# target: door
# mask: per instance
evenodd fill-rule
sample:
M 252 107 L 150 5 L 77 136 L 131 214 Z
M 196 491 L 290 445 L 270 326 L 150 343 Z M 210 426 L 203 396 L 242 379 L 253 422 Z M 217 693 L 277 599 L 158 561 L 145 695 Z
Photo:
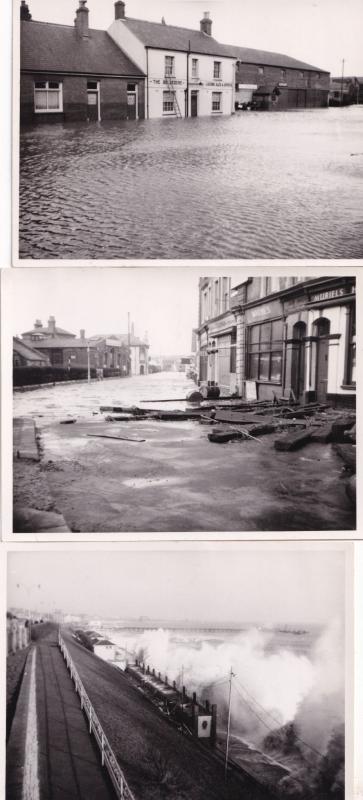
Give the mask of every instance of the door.
M 316 398 L 318 402 L 324 403 L 327 397 L 328 383 L 328 367 L 329 345 L 330 323 L 328 319 L 320 318 L 316 324 L 317 336 L 317 352 L 316 375 Z
M 88 121 L 93 122 L 98 121 L 98 91 L 89 91 L 87 95 L 88 103 L 88 111 L 87 115 Z
M 196 91 L 192 91 L 191 94 L 191 117 L 197 117 L 198 115 L 198 92 Z
M 136 84 L 127 84 L 127 120 L 137 120 L 137 89 Z

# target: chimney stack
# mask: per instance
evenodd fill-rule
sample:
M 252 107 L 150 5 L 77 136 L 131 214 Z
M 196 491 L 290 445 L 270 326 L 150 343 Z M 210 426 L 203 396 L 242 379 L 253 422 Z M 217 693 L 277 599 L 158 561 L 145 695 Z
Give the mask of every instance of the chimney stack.
M 80 332 L 80 339 L 83 340 L 85 339 L 85 329 L 81 329 Z
M 88 38 L 89 32 L 89 11 L 86 5 L 87 0 L 79 0 L 79 7 L 76 12 L 75 26 L 77 33 L 80 38 Z
M 42 329 L 42 324 L 41 320 L 37 319 L 34 324 L 34 328 L 37 329 Z
M 204 16 L 200 23 L 200 30 L 207 35 L 210 36 L 212 35 L 212 21 L 210 18 L 209 12 L 204 12 Z
M 20 15 L 21 22 L 22 21 L 29 21 L 32 19 L 32 15 L 30 13 L 29 8 L 25 0 L 21 0 Z
M 115 2 L 115 20 L 124 19 L 125 17 L 125 2 L 122 1 L 124 0 L 117 0 L 117 2 Z
M 50 334 L 54 336 L 56 332 L 55 327 L 56 329 L 56 323 L 55 318 L 54 316 L 50 316 L 48 322 L 48 326 Z

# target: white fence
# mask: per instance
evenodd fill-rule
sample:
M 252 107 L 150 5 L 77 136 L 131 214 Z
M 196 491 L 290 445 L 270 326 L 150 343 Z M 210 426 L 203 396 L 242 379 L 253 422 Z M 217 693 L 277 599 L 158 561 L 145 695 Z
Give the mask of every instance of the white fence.
M 59 631 L 58 643 L 75 686 L 76 691 L 80 698 L 81 708 L 85 713 L 89 723 L 89 733 L 93 734 L 100 750 L 101 754 L 102 765 L 106 767 L 118 797 L 122 800 L 135 800 L 135 797 L 128 785 L 111 747 L 105 735 L 100 722 L 85 690 L 72 659 Z

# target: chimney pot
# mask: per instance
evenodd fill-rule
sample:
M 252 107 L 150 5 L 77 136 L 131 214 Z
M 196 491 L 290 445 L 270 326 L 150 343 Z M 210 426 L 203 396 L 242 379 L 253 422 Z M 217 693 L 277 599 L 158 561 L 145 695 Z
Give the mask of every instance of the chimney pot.
M 203 18 L 200 23 L 200 30 L 207 35 L 210 36 L 212 35 L 212 21 L 210 18 L 210 13 L 208 12 L 204 12 L 204 14 Z
M 81 329 L 80 332 L 80 337 L 83 341 L 85 338 L 85 329 Z
M 56 323 L 55 318 L 54 316 L 50 316 L 48 322 L 48 327 L 51 333 L 51 334 L 55 334 Z
M 117 0 L 117 2 L 115 2 L 115 19 L 117 20 L 126 18 L 125 17 L 125 2 L 122 1 L 124 0 Z

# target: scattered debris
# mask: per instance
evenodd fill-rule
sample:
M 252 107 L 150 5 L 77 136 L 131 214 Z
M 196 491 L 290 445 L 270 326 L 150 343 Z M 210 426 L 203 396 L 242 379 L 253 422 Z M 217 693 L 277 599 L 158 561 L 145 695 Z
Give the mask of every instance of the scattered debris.
M 108 415 L 105 417 L 105 421 L 108 422 L 120 421 L 124 421 L 126 422 L 134 418 L 135 417 L 131 414 L 120 414 L 118 415 Z
M 352 473 L 356 473 L 356 446 L 352 444 L 335 444 L 334 448 L 337 453 L 342 459 L 347 469 L 349 469 Z
M 113 435 L 103 434 L 87 434 L 88 437 L 97 438 L 115 439 L 117 440 L 128 441 L 132 442 L 141 443 L 147 441 L 144 439 L 140 439 L 125 437 Z
M 69 418 L 71 419 L 61 420 L 59 424 L 63 425 L 74 424 L 78 421 L 74 418 Z
M 277 439 L 274 444 L 275 449 L 279 451 L 291 451 L 299 448 L 311 441 L 311 434 L 308 430 L 303 432 L 288 434 L 283 436 Z

